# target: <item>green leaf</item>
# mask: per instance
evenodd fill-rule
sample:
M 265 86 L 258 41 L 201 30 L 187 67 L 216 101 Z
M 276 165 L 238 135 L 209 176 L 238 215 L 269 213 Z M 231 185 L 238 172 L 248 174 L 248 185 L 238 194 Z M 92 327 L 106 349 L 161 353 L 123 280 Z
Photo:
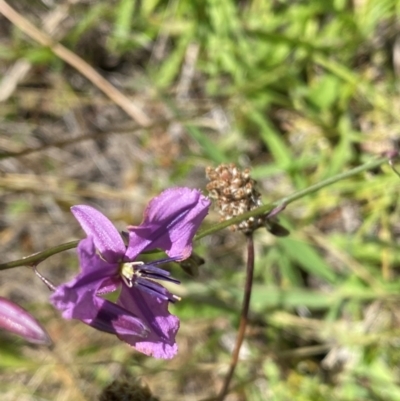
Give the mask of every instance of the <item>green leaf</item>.
M 199 144 L 202 147 L 204 154 L 216 164 L 225 163 L 229 160 L 220 149 L 216 146 L 214 141 L 203 132 L 199 129 L 193 125 L 186 124 L 185 126 L 189 133 Z
M 301 306 L 305 306 L 313 310 L 326 309 L 330 307 L 335 303 L 337 298 L 332 294 L 314 291 L 298 288 L 283 289 L 275 287 L 269 287 L 256 285 L 253 286 L 251 302 L 252 310 L 257 312 L 261 312 L 271 308 L 278 308 L 289 309 Z
M 310 87 L 309 97 L 312 103 L 320 109 L 325 110 L 331 108 L 333 104 L 337 99 L 340 92 L 340 81 L 337 77 L 330 74 L 326 74 Z
M 306 243 L 290 238 L 283 239 L 279 239 L 278 243 L 282 250 L 293 261 L 297 263 L 306 271 L 311 274 L 321 278 L 331 283 L 336 282 L 336 276 L 330 267 L 313 247 Z
M 132 23 L 134 7 L 135 7 L 135 1 L 131 0 L 121 0 L 116 10 L 116 14 L 115 25 L 113 34 L 116 41 L 124 43 L 123 42 L 128 39 L 129 35 L 130 35 Z
M 259 111 L 253 110 L 249 113 L 249 118 L 254 122 L 260 127 L 260 135 L 266 145 L 270 151 L 273 157 L 278 165 L 286 167 L 291 164 L 293 158 L 291 152 L 289 148 L 284 141 L 282 137 L 275 129 L 270 122 L 267 116 L 263 116 Z
M 49 63 L 51 61 L 56 58 L 54 54 L 51 50 L 51 49 L 46 47 L 42 47 L 40 48 L 32 48 L 24 52 L 24 58 L 25 58 L 29 61 L 34 64 L 39 64 L 37 65 Z

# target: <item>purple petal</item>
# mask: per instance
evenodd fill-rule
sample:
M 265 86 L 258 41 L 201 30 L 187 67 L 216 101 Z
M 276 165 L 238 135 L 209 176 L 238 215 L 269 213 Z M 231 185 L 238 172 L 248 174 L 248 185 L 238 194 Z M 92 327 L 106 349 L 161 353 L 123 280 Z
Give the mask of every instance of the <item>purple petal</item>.
M 78 245 L 77 250 L 78 255 L 80 264 L 81 272 L 77 277 L 88 276 L 92 275 L 97 277 L 99 279 L 105 277 L 119 277 L 118 271 L 119 271 L 119 263 L 111 263 L 107 261 L 100 257 L 96 249 L 96 247 L 92 237 L 88 237 L 80 241 Z
M 125 253 L 126 248 L 121 236 L 110 220 L 99 211 L 89 206 L 83 205 L 71 206 L 71 210 L 75 217 L 78 221 L 88 237 L 92 237 L 96 248 L 105 259 L 110 262 L 117 262 L 122 260 Z
M 18 335 L 22 337 L 26 340 L 32 343 L 44 345 L 50 345 L 52 342 L 48 334 L 35 318 L 28 313 L 28 312 L 18 305 L 0 296 L 0 328 L 4 329 L 10 332 Z
M 146 339 L 140 338 L 134 335 L 118 334 L 118 338 L 128 343 L 133 346 L 139 351 L 145 354 L 156 358 L 169 359 L 176 355 L 177 351 L 177 345 L 175 339 L 176 334 L 179 328 L 179 319 L 168 312 L 168 301 L 153 296 L 141 291 L 134 287 L 130 288 L 124 285 L 122 288 L 120 296 L 118 300 L 118 304 L 127 309 L 136 316 L 138 316 L 150 330 L 150 332 Z
M 143 221 L 140 226 L 132 226 L 128 227 L 129 233 L 129 245 L 126 254 L 127 258 L 133 260 L 142 251 L 151 249 L 160 248 L 166 251 L 169 256 L 182 260 L 186 258 L 191 254 L 192 248 L 192 240 L 201 223 L 207 214 L 211 202 L 197 190 L 182 187 L 169 189 L 164 191 L 150 202 L 145 212 Z
M 96 296 L 92 297 L 87 293 L 87 299 L 80 311 L 75 310 L 76 315 L 74 318 L 78 319 L 98 330 L 112 334 L 127 336 L 134 336 L 141 339 L 145 339 L 149 334 L 150 331 L 142 321 L 124 308 L 114 303 Z M 84 317 L 88 314 L 86 309 L 90 309 L 90 314 L 94 311 L 96 312 L 93 318 L 88 318 Z
M 55 291 L 50 298 L 54 306 L 58 309 L 64 311 L 63 317 L 68 318 L 73 318 L 74 310 L 82 301 L 88 291 L 94 294 L 114 291 L 119 287 L 118 274 L 119 264 L 111 264 L 102 260 L 96 252 L 95 246 L 91 237 L 81 240 L 77 249 L 80 261 L 81 271 L 75 278 L 68 282 L 57 287 Z
M 95 246 L 91 236 L 79 242 L 78 251 L 82 272 L 68 283 L 58 286 L 50 297 L 51 301 L 56 308 L 62 311 L 63 317 L 67 319 L 78 319 L 91 326 L 97 329 L 108 333 L 132 336 L 143 339 L 148 335 L 149 330 L 143 322 L 137 317 L 124 308 L 116 304 L 96 296 L 100 292 L 114 291 L 120 284 L 120 280 L 118 274 L 119 265 L 106 262 L 97 255 Z

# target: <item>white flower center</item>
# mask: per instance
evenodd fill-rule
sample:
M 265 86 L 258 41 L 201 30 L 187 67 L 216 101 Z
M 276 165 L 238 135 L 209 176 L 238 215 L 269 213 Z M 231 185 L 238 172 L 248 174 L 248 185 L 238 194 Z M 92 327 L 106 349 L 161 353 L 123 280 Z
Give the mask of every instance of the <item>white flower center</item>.
M 120 270 L 120 274 L 123 280 L 127 286 L 131 288 L 133 285 L 133 280 L 135 276 L 137 273 L 135 270 L 134 266 L 143 265 L 144 263 L 145 262 L 138 261 L 136 262 L 131 262 L 123 263 L 121 266 Z

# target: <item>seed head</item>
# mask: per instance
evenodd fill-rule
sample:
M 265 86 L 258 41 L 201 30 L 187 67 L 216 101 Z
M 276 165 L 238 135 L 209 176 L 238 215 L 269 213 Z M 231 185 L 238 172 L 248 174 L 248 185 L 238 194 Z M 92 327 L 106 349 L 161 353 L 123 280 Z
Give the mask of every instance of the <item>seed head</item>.
M 251 178 L 249 169 L 240 170 L 234 163 L 229 164 L 222 164 L 215 168 L 209 167 L 206 168 L 206 175 L 210 182 L 206 187 L 209 192 L 209 197 L 215 199 L 221 217 L 221 221 L 228 220 L 232 218 L 254 209 L 261 205 L 261 195 L 256 188 L 256 181 Z M 234 231 L 239 230 L 247 234 L 252 232 L 258 228 L 265 225 L 266 217 L 262 216 L 259 217 L 252 217 L 230 227 Z

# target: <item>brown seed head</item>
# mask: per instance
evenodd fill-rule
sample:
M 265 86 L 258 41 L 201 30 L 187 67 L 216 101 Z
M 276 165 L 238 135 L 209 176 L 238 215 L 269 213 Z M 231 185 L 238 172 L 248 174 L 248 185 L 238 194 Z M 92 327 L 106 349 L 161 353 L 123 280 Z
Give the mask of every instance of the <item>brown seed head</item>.
M 229 164 L 221 164 L 216 168 L 206 167 L 206 175 L 210 182 L 206 187 L 209 192 L 209 197 L 215 199 L 221 217 L 221 221 L 228 220 L 234 217 L 261 206 L 261 195 L 256 188 L 256 181 L 251 178 L 249 169 L 240 170 L 234 163 Z M 232 230 L 239 230 L 245 233 L 249 233 L 265 224 L 265 216 L 253 217 L 238 224 L 230 226 Z

